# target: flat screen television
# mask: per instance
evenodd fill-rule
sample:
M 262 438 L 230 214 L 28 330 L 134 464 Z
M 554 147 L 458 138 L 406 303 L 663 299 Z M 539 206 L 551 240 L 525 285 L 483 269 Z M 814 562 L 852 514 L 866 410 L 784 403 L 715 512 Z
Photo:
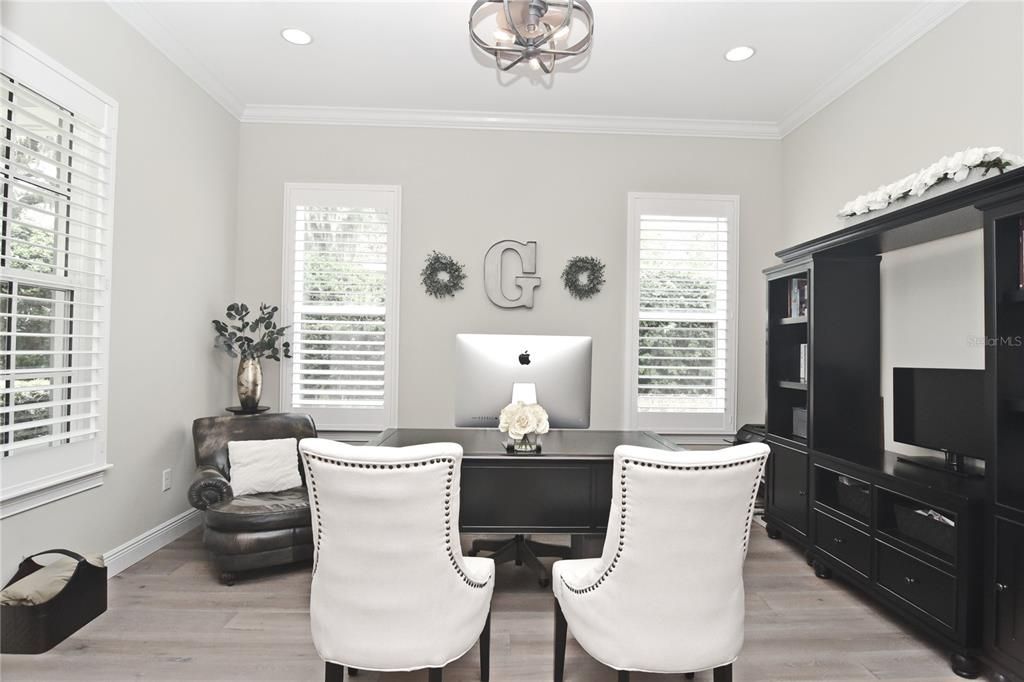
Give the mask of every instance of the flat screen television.
M 945 452 L 945 467 L 959 471 L 963 471 L 963 458 L 986 459 L 988 451 L 984 407 L 984 370 L 921 368 L 898 368 L 893 368 L 893 437 L 895 441 Z M 908 458 L 900 458 L 904 461 L 915 461 Z

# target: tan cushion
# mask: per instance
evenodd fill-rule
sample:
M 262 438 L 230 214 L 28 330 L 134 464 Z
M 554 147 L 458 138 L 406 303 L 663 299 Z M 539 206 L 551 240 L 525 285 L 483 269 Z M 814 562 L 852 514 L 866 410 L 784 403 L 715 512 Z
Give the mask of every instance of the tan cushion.
M 37 605 L 46 603 L 60 592 L 70 579 L 75 570 L 78 562 L 71 558 L 63 556 L 0 591 L 0 605 Z M 98 555 L 85 556 L 88 562 L 100 568 L 104 565 L 102 557 Z

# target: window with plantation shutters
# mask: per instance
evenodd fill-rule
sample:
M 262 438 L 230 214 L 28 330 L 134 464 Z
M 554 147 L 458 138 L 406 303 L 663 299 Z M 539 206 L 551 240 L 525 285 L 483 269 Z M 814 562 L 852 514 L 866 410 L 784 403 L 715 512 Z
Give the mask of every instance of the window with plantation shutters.
M 397 376 L 397 302 L 400 189 L 389 186 L 310 185 L 289 184 L 286 188 L 287 244 L 285 283 L 286 314 L 291 326 L 293 359 L 285 362 L 282 403 L 288 409 L 310 413 L 321 429 L 348 430 L 377 430 L 394 423 L 395 387 Z
M 729 196 L 638 194 L 629 195 L 629 262 L 630 376 L 629 419 L 635 427 L 670 433 L 706 433 L 735 431 L 735 225 L 739 199 Z
M 113 124 L 116 107 L 70 75 L 63 75 L 36 52 L 4 36 L 5 63 L 0 69 L 0 84 L 2 213 L 0 219 L 0 445 L 3 455 L 3 486 L 4 516 L 11 512 L 10 502 L 50 484 L 92 474 L 105 468 L 104 442 L 110 250 L 113 183 Z

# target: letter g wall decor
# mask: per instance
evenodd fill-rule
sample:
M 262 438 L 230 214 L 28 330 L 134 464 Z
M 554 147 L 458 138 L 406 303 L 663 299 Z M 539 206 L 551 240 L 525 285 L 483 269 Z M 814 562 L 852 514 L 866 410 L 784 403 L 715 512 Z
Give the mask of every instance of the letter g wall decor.
M 492 245 L 486 253 L 484 261 L 484 281 L 486 294 L 492 303 L 502 308 L 511 308 L 520 307 L 533 308 L 534 290 L 541 285 L 541 278 L 536 276 L 527 276 L 536 274 L 536 256 L 537 244 L 535 240 L 524 243 L 513 240 L 503 240 Z M 517 274 L 510 274 L 503 271 L 503 255 L 512 250 L 518 257 Z M 509 298 L 506 294 L 506 281 L 519 290 L 517 298 Z

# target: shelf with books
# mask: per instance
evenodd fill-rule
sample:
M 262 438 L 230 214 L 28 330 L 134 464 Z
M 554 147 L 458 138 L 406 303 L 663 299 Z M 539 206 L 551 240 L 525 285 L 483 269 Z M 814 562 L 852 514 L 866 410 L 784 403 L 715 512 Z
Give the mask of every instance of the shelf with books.
M 805 276 L 795 276 L 788 279 L 787 319 L 800 318 L 806 318 L 809 309 L 808 290 L 808 278 Z

